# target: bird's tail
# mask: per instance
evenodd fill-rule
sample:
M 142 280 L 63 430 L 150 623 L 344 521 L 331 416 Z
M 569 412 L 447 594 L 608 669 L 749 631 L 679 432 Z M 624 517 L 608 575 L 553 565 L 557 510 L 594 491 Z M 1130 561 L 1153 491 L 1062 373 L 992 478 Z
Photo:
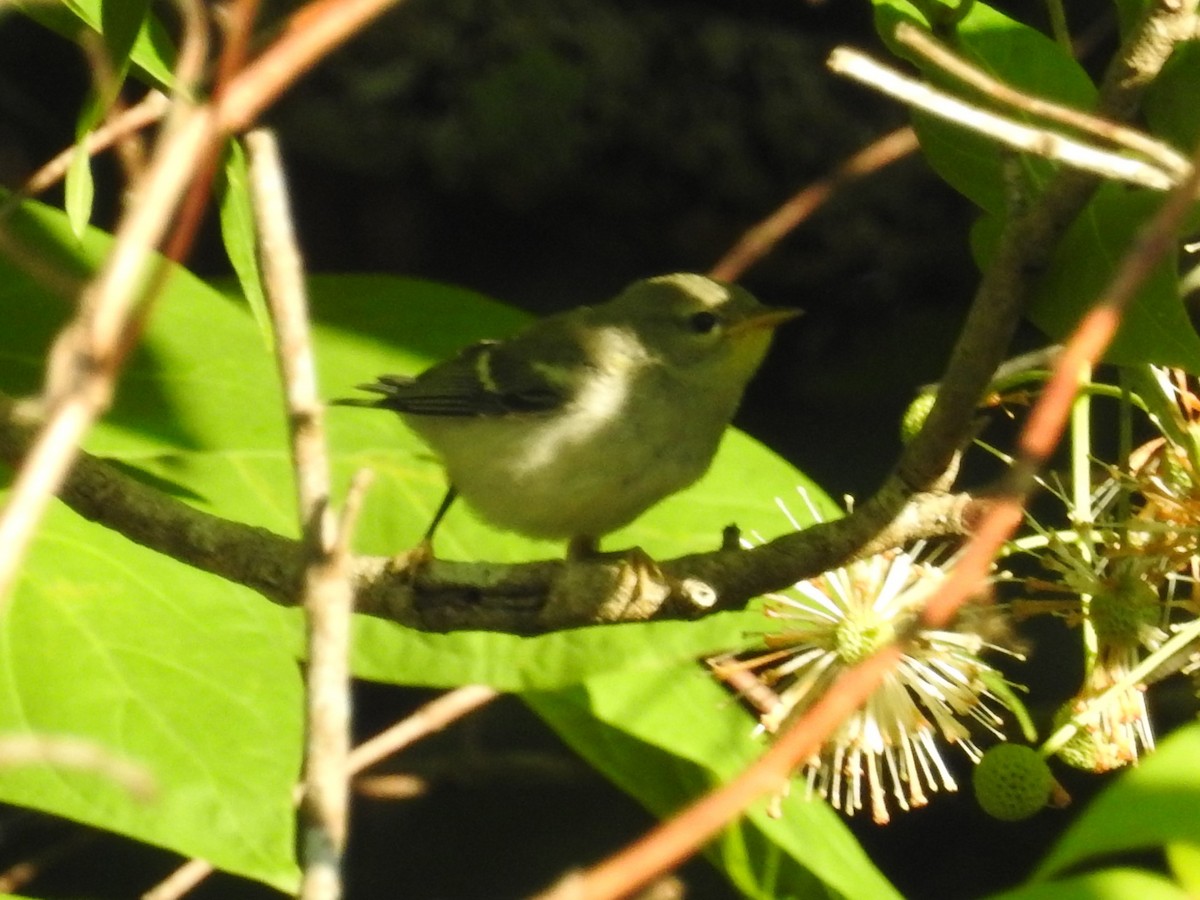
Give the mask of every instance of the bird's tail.
M 394 408 L 393 398 L 399 388 L 411 383 L 412 379 L 407 376 L 385 375 L 374 382 L 356 385 L 356 389 L 382 395 L 378 397 L 362 397 L 336 398 L 328 401 L 329 405 L 371 408 Z

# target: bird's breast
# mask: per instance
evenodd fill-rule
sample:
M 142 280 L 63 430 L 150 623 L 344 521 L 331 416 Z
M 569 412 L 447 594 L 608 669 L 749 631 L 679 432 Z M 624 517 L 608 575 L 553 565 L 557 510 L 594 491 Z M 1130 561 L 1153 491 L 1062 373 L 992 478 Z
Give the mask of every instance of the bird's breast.
M 468 504 L 493 524 L 528 535 L 549 538 L 569 538 L 585 534 L 599 536 L 624 526 L 653 504 L 697 480 L 708 468 L 732 410 L 709 397 L 696 396 L 694 391 L 673 391 L 616 376 L 595 378 L 564 408 L 553 412 L 501 417 L 411 422 L 442 457 L 450 478 Z M 635 395 L 637 390 L 655 390 L 656 401 Z

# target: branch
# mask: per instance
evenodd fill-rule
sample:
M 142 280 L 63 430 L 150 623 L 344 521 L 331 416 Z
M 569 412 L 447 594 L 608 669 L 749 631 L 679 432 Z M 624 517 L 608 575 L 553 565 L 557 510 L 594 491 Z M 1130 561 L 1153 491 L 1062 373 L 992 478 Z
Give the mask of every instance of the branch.
M 692 618 L 712 612 L 740 608 L 752 597 L 815 575 L 862 553 L 923 538 L 967 534 L 989 503 L 961 494 L 930 493 L 913 496 L 886 523 L 860 510 L 841 520 L 816 525 L 789 539 L 747 550 L 724 550 L 666 561 L 660 565 L 666 580 L 656 587 L 668 595 L 662 603 L 647 610 L 623 583 L 623 567 L 613 562 L 546 560 L 512 565 L 483 562 L 468 563 L 434 559 L 414 574 L 396 567 L 392 558 L 363 556 L 352 559 L 357 611 L 424 631 L 485 630 L 527 634 L 608 622 Z M 142 482 L 113 465 L 83 451 L 60 491 L 61 500 L 81 516 L 110 528 L 141 545 L 255 591 L 278 605 L 295 606 L 302 585 L 305 555 L 301 542 L 264 529 L 209 514 Z M 33 433 L 14 400 L 0 393 L 0 460 L 16 467 L 27 449 Z M 698 582 L 711 585 L 717 601 L 707 606 L 683 586 Z
M 1084 143 L 1044 127 L 1033 127 L 966 102 L 931 86 L 907 77 L 894 68 L 884 65 L 857 51 L 846 47 L 838 47 L 831 53 L 827 65 L 836 73 L 849 77 L 957 126 L 982 133 L 998 143 L 1025 152 L 1061 161 L 1078 169 L 1158 190 L 1167 190 L 1176 182 L 1177 175 L 1141 159 L 1135 159 Z M 910 26 L 909 34 L 920 33 Z
M 350 576 L 350 539 L 367 479 L 356 479 L 340 522 L 335 522 L 329 504 L 329 465 L 310 337 L 303 265 L 296 240 L 278 146 L 270 132 L 259 129 L 247 135 L 251 188 L 265 287 L 274 325 L 276 355 L 284 388 L 306 559 L 302 599 L 307 616 L 306 745 L 300 819 L 303 833 L 301 849 L 302 875 L 300 897 L 304 900 L 336 900 L 343 895 L 341 871 L 347 831 L 350 710 L 349 647 L 353 589 Z

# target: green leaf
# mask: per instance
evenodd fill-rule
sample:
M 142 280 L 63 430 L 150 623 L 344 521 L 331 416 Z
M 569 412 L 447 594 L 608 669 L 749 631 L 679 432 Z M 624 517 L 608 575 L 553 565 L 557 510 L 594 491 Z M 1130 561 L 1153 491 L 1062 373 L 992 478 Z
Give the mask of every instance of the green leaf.
M 21 641 L 44 647 L 28 633 L 85 641 L 96 671 L 65 670 L 124 702 L 125 717 L 82 717 L 104 743 L 145 762 L 191 802 L 159 819 L 131 808 L 105 812 L 122 831 L 281 886 L 292 876 L 279 851 L 287 836 L 277 825 L 289 797 L 283 773 L 294 776 L 299 744 L 294 659 L 302 644 L 300 615 L 137 547 L 60 509 L 48 523 L 42 541 L 69 541 L 77 561 L 64 569 L 56 546 L 30 560 L 23 587 Z M 113 409 L 88 437 L 87 449 L 131 467 L 204 510 L 295 535 L 294 491 L 275 367 L 245 307 L 176 267 L 120 383 Z M 353 667 L 360 676 L 408 684 L 484 682 L 515 690 L 558 688 L 611 672 L 635 686 L 671 685 L 699 654 L 742 646 L 761 621 L 750 611 L 701 621 L 582 629 L 526 640 L 495 634 L 430 635 L 373 620 L 356 621 Z M 528 317 L 468 291 L 404 278 L 329 276 L 311 281 L 318 363 L 327 396 L 345 395 L 353 385 L 386 371 L 415 372 L 470 340 L 512 332 Z M 337 485 L 366 463 L 378 472 L 356 533 L 359 551 L 392 554 L 417 541 L 443 488 L 443 473 L 424 447 L 392 415 L 339 408 L 326 415 Z M 803 477 L 750 439 L 731 433 L 709 477 L 614 537 L 612 546 L 637 544 L 659 557 L 716 546 L 723 527 L 734 520 L 752 528 L 776 495 L 791 495 Z M 820 804 L 807 804 L 792 821 L 811 821 L 818 835 L 801 837 L 758 813 L 738 852 L 748 860 L 735 878 L 746 883 L 775 867 L 782 882 L 812 885 L 808 870 L 860 897 L 884 882 L 862 859 L 833 815 Z M 39 384 L 42 355 L 71 309 L 11 264 L 0 259 L 0 304 L 8 327 L 0 331 L 0 388 L 18 394 Z M 62 271 L 87 272 L 101 259 L 112 239 L 90 228 L 76 241 L 62 213 L 27 202 L 8 223 L 17 237 Z M 496 533 L 458 508 L 438 534 L 441 555 L 512 560 L 561 553 L 563 548 Z M 747 736 L 749 722 L 741 716 L 689 737 L 679 751 L 723 778 L 757 749 Z M 100 823 L 101 803 L 71 805 L 82 789 L 47 792 L 44 783 L 11 798 Z M 56 680 L 53 693 L 37 696 L 38 717 L 26 714 L 26 727 L 59 727 L 79 713 Z M 252 696 L 261 719 L 246 725 L 254 745 L 231 726 L 241 696 Z M 693 687 L 702 707 L 731 717 L 734 704 L 713 686 Z M 221 847 L 242 822 L 253 822 L 269 846 Z M 229 785 L 265 763 L 258 755 L 270 751 L 275 766 L 256 791 Z M 670 735 L 645 722 L 631 729 L 637 740 L 675 752 Z M 606 708 L 628 687 L 588 684 L 593 703 Z M 194 822 L 205 809 L 230 825 L 205 839 Z M 162 704 L 188 707 L 158 723 L 142 723 Z M 11 690 L 27 694 L 36 687 L 23 671 Z M 115 804 L 112 786 L 96 785 L 104 804 Z M 773 532 L 791 528 L 772 510 Z M 81 700 L 109 710 L 89 689 Z M 740 754 L 721 762 L 721 748 L 731 746 Z M 33 701 L 16 699 L 10 709 L 30 709 Z M 829 510 L 829 503 L 810 487 L 814 501 Z M 185 689 L 200 702 L 180 704 Z M 215 739 L 237 732 L 237 742 Z
M 150 0 L 100 0 L 100 12 L 101 32 L 113 71 L 113 83 L 109 89 L 113 98 L 117 95 L 130 63 L 130 57 L 139 35 L 146 24 L 149 14 Z
M 81 237 L 90 220 L 94 199 L 94 185 L 90 163 L 90 155 L 87 150 L 85 141 L 91 126 L 85 126 L 82 130 L 73 149 L 71 161 L 65 177 L 65 208 L 72 230 L 76 237 Z M 91 117 L 85 110 L 80 124 L 84 125 L 84 119 Z
M 239 588 L 140 548 L 59 508 L 43 524 L 17 589 L 0 623 L 0 732 L 88 738 L 118 757 L 143 765 L 158 783 L 157 795 L 141 803 L 99 775 L 44 765 L 8 769 L 0 780 L 0 800 L 30 806 L 212 862 L 216 867 L 290 890 L 296 885 L 291 788 L 299 774 L 302 700 L 297 667 L 283 640 L 279 613 Z
M 733 778 L 763 751 L 763 743 L 752 738 L 753 722 L 698 664 L 683 664 L 651 675 L 621 672 L 593 679 L 579 689 L 550 694 L 525 695 L 526 701 L 584 758 L 658 816 L 669 816 L 710 789 Z M 831 894 L 848 898 L 887 898 L 899 895 L 868 858 L 839 817 L 822 800 L 806 800 L 801 785 L 782 801 L 782 816 L 773 818 L 760 800 L 708 847 L 708 856 L 746 896 L 763 900 Z
M 272 329 L 267 302 L 264 294 L 258 260 L 254 213 L 249 190 L 249 177 L 247 159 L 240 140 L 230 140 L 225 158 L 224 175 L 220 188 L 219 206 L 222 240 L 242 291 L 267 346 L 271 347 Z
M 1114 868 L 1049 882 L 1029 884 L 994 896 L 992 900 L 1101 900 L 1105 898 L 1136 898 L 1140 900 L 1187 900 L 1191 895 L 1163 876 L 1145 871 L 1131 868 Z
M 208 510 L 287 534 L 296 534 L 294 492 L 273 363 L 245 312 L 182 270 L 177 270 L 153 317 L 144 345 L 131 361 L 110 417 L 88 437 L 89 450 L 124 462 Z M 363 677 L 406 684 L 451 685 L 480 680 L 508 690 L 548 689 L 616 668 L 651 669 L 744 644 L 752 614 L 729 613 L 696 622 L 583 629 L 531 639 L 489 633 L 425 634 L 365 617 L 356 622 L 355 673 Z M 513 332 L 527 316 L 467 291 L 404 279 L 361 276 L 314 278 L 311 283 L 318 361 L 329 396 L 340 396 L 382 371 L 416 372 L 470 340 Z M 444 490 L 444 475 L 425 447 L 392 416 L 377 411 L 334 409 L 327 416 L 336 485 L 347 485 L 352 472 L 366 464 L 377 473 L 355 534 L 359 551 L 391 555 L 417 542 Z M 747 437 L 731 431 L 709 475 L 690 490 L 667 501 L 611 540 L 611 547 L 638 545 L 659 558 L 715 547 L 725 524 L 760 520 L 762 507 L 807 481 L 791 467 Z M 6 363 L 14 390 L 29 390 L 37 383 L 39 358 L 54 332 L 54 310 L 36 284 L 13 270 L 4 281 L 13 310 L 13 331 L 0 335 L 0 349 L 13 342 Z M 477 521 L 465 508 L 456 508 L 439 531 L 438 553 L 447 557 L 510 561 L 562 554 L 562 546 L 504 535 Z M 58 213 L 29 203 L 12 226 L 31 242 L 41 241 L 66 268 L 75 252 Z M 91 231 L 79 250 L 99 256 L 108 239 Z M 300 647 L 300 616 L 290 612 L 292 648 Z
M 1018 90 L 1080 109 L 1091 109 L 1097 92 L 1083 68 L 1049 37 L 977 1 L 955 30 L 956 50 L 987 73 Z M 1042 185 L 1053 171 L 1055 165 L 1043 159 L 1017 154 L 982 136 L 924 114 L 912 116 L 926 160 L 944 180 L 983 209 L 996 215 L 1006 211 L 1014 175 L 1018 170 L 1027 186 Z M 969 102 L 979 102 L 977 95 L 957 82 L 949 82 L 942 73 L 894 42 L 893 33 L 900 21 L 928 28 L 916 7 L 905 0 L 875 0 L 876 28 L 895 53 L 913 61 L 933 84 Z M 1028 121 L 1025 115 L 1013 112 L 1014 119 Z
M 1162 204 L 1162 196 L 1105 183 L 1064 236 L 1040 282 L 1027 315 L 1030 320 L 1054 340 L 1063 340 L 1070 334 L 1084 313 L 1100 298 L 1126 254 L 1132 252 L 1139 229 Z M 1200 341 L 1178 294 L 1177 264 L 1173 258 L 1161 262 L 1144 282 L 1125 313 L 1118 334 L 1104 357 L 1109 362 L 1126 365 L 1150 363 L 1180 367 L 1192 372 L 1200 372 Z M 996 216 L 984 216 L 972 230 L 972 243 L 976 258 L 985 267 L 1004 223 Z
M 1181 841 L 1200 845 L 1200 768 L 1195 764 L 1200 757 L 1200 723 L 1193 722 L 1170 735 L 1153 754 L 1135 768 L 1129 769 L 1094 799 L 1043 860 L 1034 876 L 1035 880 L 1044 880 L 1069 868 L 1107 854 L 1157 847 Z
M 1142 108 L 1153 132 L 1186 154 L 1200 142 L 1200 116 L 1195 115 L 1196 86 L 1200 83 L 1200 41 L 1194 40 L 1178 44 L 1163 69 L 1148 88 Z
M 112 3 L 112 9 L 107 11 L 109 19 L 116 15 L 122 22 L 114 28 L 119 31 L 129 25 L 120 7 L 127 0 L 63 0 L 59 3 L 47 3 L 40 0 L 12 0 L 12 5 L 23 14 L 47 28 L 71 40 L 75 40 L 82 26 L 107 38 L 106 3 Z M 176 52 L 168 30 L 157 17 L 150 13 L 144 17 L 127 55 L 129 60 L 139 69 L 142 76 L 158 88 L 169 90 L 174 84 L 173 68 Z M 146 0 L 130 0 L 130 4 L 135 9 Z
M 1200 843 L 1193 843 L 1177 841 L 1167 844 L 1165 849 L 1167 859 L 1170 869 L 1176 880 L 1192 897 L 1200 895 Z

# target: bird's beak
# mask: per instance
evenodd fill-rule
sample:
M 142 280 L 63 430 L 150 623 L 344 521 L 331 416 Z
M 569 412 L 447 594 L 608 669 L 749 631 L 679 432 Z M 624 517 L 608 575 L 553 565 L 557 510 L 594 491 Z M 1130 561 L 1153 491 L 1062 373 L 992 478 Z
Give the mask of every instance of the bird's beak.
M 773 330 L 786 322 L 796 318 L 803 314 L 803 310 L 792 308 L 770 308 L 731 325 L 726 334 L 733 335 L 762 330 Z

